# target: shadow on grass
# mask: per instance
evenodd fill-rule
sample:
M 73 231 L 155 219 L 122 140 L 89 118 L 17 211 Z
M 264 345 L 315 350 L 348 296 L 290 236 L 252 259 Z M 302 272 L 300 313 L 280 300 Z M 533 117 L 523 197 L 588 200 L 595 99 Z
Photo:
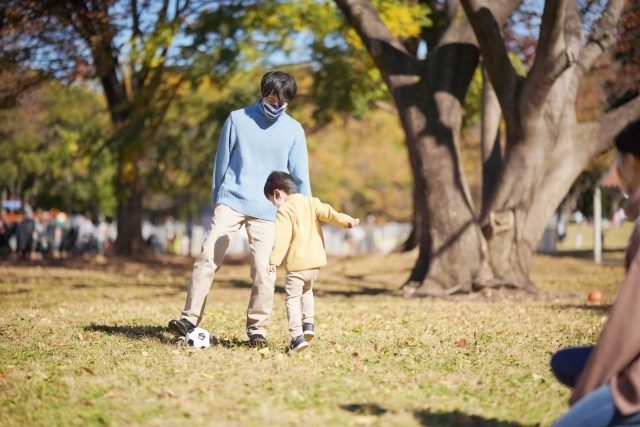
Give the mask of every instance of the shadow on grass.
M 182 338 L 177 337 L 165 327 L 154 325 L 129 326 L 123 325 L 106 325 L 92 324 L 83 328 L 85 331 L 94 332 L 99 332 L 111 335 L 122 335 L 135 340 L 147 338 L 155 339 L 164 344 L 174 345 L 181 342 Z M 211 336 L 210 340 L 211 346 L 220 346 L 228 348 L 251 347 L 248 339 L 244 340 L 236 338 L 226 339 Z
M 353 404 L 341 405 L 341 409 L 360 415 L 371 415 L 378 416 L 383 415 L 388 410 L 374 403 L 355 403 Z
M 241 347 L 252 347 L 248 339 L 242 339 L 234 338 L 228 339 L 213 337 L 212 335 L 211 340 L 211 345 L 224 347 L 229 349 Z
M 21 294 L 28 293 L 32 292 L 30 290 L 21 288 L 21 289 L 14 290 L 10 291 L 0 291 L 0 295 L 3 296 L 16 295 Z
M 106 325 L 93 324 L 84 327 L 84 331 L 105 333 L 109 335 L 123 335 L 132 339 L 138 339 L 151 338 L 156 339 L 162 343 L 167 344 L 174 344 L 175 339 L 172 335 L 168 333 L 167 329 L 163 327 L 155 325 L 142 325 L 138 326 L 116 325 Z
M 481 416 L 469 415 L 459 411 L 445 412 L 432 412 L 424 410 L 414 412 L 415 418 L 424 426 L 455 427 L 461 426 L 470 427 L 525 427 L 526 425 L 515 422 L 499 420 L 494 418 L 486 418 Z
M 314 289 L 314 294 L 318 296 L 323 296 L 327 295 L 334 296 L 352 297 L 361 296 L 375 296 L 384 294 L 393 296 L 397 296 L 399 295 L 398 291 L 394 291 L 386 289 L 359 286 L 357 289 L 350 290 L 330 289 L 320 287 L 319 289 Z M 222 280 L 217 282 L 217 285 L 224 288 L 251 289 L 252 285 L 251 282 L 244 280 L 233 279 L 235 280 Z M 275 293 L 284 293 L 284 287 L 276 285 L 275 288 Z
M 556 258 L 571 258 L 586 259 L 588 260 L 593 259 L 594 254 L 592 249 L 575 249 L 573 250 L 559 250 L 554 253 L 544 253 L 544 255 L 550 256 Z M 603 249 L 602 252 L 603 258 L 602 263 L 615 265 L 624 263 L 624 256 L 627 249 L 621 248 Z
M 595 304 L 562 304 L 554 306 L 561 309 L 578 309 L 583 310 L 600 312 L 604 313 L 608 312 L 611 307 L 611 304 L 599 304 L 601 305 Z

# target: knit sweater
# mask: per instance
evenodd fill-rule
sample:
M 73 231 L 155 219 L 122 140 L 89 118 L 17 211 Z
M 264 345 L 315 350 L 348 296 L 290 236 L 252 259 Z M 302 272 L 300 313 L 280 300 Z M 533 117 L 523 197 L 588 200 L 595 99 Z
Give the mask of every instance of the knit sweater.
M 270 258 L 270 263 L 279 267 L 283 262 L 287 271 L 298 271 L 322 267 L 327 264 L 323 235 L 320 222 L 324 222 L 347 229 L 349 222 L 354 219 L 348 215 L 336 212 L 329 204 L 322 203 L 318 198 L 307 197 L 301 194 L 294 194 L 289 196 L 284 204 L 277 209 L 275 242 Z
M 274 171 L 286 171 L 294 177 L 299 192 L 311 196 L 306 142 L 303 128 L 298 122 L 285 113 L 274 120 L 267 117 L 264 113 L 261 102 L 231 113 L 223 126 L 215 158 L 212 185 L 212 200 L 214 204 L 224 204 L 245 215 L 265 220 L 275 221 L 276 209 L 265 197 L 263 191 L 264 185 L 269 174 Z

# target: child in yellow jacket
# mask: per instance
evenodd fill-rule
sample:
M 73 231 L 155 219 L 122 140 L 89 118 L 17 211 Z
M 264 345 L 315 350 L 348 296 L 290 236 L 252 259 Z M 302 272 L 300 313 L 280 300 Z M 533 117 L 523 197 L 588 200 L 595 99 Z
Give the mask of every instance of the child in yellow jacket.
M 294 178 L 286 172 L 272 172 L 267 179 L 264 188 L 264 195 L 277 207 L 275 241 L 270 258 L 269 272 L 275 272 L 277 266 L 284 265 L 286 270 L 285 291 L 285 298 L 289 332 L 292 339 L 288 349 L 295 351 L 303 351 L 314 336 L 314 310 L 313 285 L 318 276 L 319 268 L 327 264 L 324 242 L 320 221 L 344 228 L 353 228 L 359 224 L 359 219 L 337 212 L 328 204 L 323 203 L 317 198 L 308 197 L 298 193 Z

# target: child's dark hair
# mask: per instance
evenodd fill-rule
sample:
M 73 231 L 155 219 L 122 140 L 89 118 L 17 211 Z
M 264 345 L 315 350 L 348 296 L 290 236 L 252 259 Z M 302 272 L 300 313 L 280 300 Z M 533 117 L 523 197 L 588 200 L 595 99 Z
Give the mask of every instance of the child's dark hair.
M 276 189 L 284 192 L 288 195 L 292 194 L 297 193 L 297 187 L 294 178 L 289 174 L 285 172 L 275 171 L 268 176 L 264 188 L 264 193 L 267 198 L 273 195 Z
M 297 86 L 294 78 L 288 73 L 280 71 L 269 71 L 262 77 L 261 86 L 261 96 L 266 97 L 273 93 L 275 95 L 282 101 L 289 102 L 294 98 L 297 92 Z
M 622 154 L 630 153 L 639 158 L 640 158 L 640 120 L 637 120 L 627 125 L 616 137 L 615 142 L 616 147 Z

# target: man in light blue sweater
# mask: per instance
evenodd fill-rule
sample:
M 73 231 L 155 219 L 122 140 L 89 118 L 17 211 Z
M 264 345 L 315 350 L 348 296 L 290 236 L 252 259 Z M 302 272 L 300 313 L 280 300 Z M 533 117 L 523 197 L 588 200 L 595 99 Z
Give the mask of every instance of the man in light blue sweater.
M 169 329 L 180 335 L 184 335 L 200 323 L 214 275 L 221 265 L 230 241 L 243 224 L 246 228 L 252 257 L 251 272 L 253 283 L 247 314 L 246 330 L 252 345 L 260 346 L 266 345 L 267 327 L 272 309 L 275 279 L 275 273 L 268 272 L 269 258 L 274 242 L 276 209 L 263 195 L 264 182 L 271 172 L 276 170 L 287 171 L 293 176 L 301 193 L 311 196 L 305 135 L 301 124 L 284 112 L 288 104 L 295 96 L 297 89 L 296 82 L 289 74 L 279 71 L 265 73 L 261 82 L 261 97 L 258 103 L 232 112 L 224 124 L 217 149 L 213 171 L 212 198 L 214 209 L 210 231 L 205 238 L 201 254 L 196 258 L 184 308 L 180 318 L 169 321 Z

